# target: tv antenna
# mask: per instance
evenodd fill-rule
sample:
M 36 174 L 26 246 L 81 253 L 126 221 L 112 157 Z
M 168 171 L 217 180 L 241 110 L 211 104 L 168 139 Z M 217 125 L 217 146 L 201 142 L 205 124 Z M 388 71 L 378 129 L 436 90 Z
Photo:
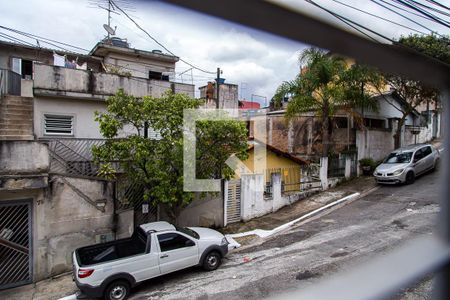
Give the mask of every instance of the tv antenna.
M 108 35 L 109 38 L 109 35 L 115 35 L 115 29 L 113 29 L 110 25 L 106 24 L 103 24 L 103 28 L 107 31 Z
M 116 10 L 115 6 L 118 5 L 125 11 L 134 12 L 135 10 L 133 6 L 131 6 L 127 0 L 88 0 L 89 5 L 91 5 L 87 7 L 94 8 L 99 8 L 107 11 L 108 15 L 107 16 L 107 24 L 104 24 L 103 27 L 109 35 L 107 35 L 108 39 L 116 33 L 117 25 L 113 29 L 111 25 L 111 14 L 120 15 L 120 12 Z

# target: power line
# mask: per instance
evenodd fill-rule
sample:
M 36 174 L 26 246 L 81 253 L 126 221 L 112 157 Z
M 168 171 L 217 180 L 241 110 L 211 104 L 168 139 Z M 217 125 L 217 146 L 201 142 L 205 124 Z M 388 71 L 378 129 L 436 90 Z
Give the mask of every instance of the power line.
M 374 17 L 385 21 L 402 27 L 422 34 L 426 34 L 425 32 L 417 30 L 413 28 L 393 21 L 376 15 L 363 10 L 350 5 L 337 0 L 332 0 L 335 2 L 345 6 L 361 12 L 363 13 Z
M 431 33 L 436 32 L 431 29 L 416 21 L 398 12 L 380 3 L 374 0 L 372 0 L 370 1 L 394 13 L 406 19 L 411 22 L 412 22 L 425 29 L 431 32 Z M 383 0 L 378 0 L 384 3 L 388 3 L 387 2 Z M 438 34 L 439 36 L 443 36 L 438 33 L 435 34 Z
M 424 8 L 425 9 L 431 10 L 438 13 L 448 17 L 450 17 L 450 13 L 445 12 L 437 8 L 429 6 L 425 4 L 421 3 L 417 1 L 410 1 Z
M 345 23 L 353 28 L 376 42 L 380 42 L 374 38 L 351 25 L 349 23 L 356 25 L 356 26 L 374 34 L 380 37 L 393 43 L 394 41 L 391 39 L 381 34 L 362 25 L 345 17 L 323 7 L 311 0 L 304 0 L 307 2 L 327 12 Z
M 394 0 L 397 2 L 403 5 L 419 12 L 426 16 L 427 16 L 433 19 L 435 22 L 440 24 L 448 28 L 450 28 L 450 27 L 449 23 L 448 23 L 431 13 L 425 11 L 417 7 L 409 2 L 406 2 L 402 0 Z
M 34 47 L 34 45 L 32 44 L 17 38 L 11 36 L 4 33 L 0 33 L 0 37 L 1 36 L 6 39 L 15 43 L 18 43 L 26 46 L 30 46 L 30 45 Z
M 404 8 L 398 6 L 390 2 L 389 2 L 382 0 L 378 0 L 380 1 L 387 5 L 388 5 L 394 8 L 408 13 L 419 17 L 428 20 L 432 20 L 428 17 L 426 17 L 420 14 L 416 13 Z M 371 1 L 381 6 L 383 6 L 377 3 L 372 0 Z M 389 10 L 389 8 L 385 7 L 385 8 Z M 403 16 L 402 14 L 401 16 Z
M 177 56 L 157 40 L 144 29 L 132 18 L 121 8 L 112 0 L 108 0 L 119 10 L 131 21 L 136 25 L 136 27 L 142 31 L 150 38 L 169 53 L 174 56 Z M 211 74 L 215 74 L 215 72 L 207 71 L 192 64 L 180 58 L 180 62 L 181 61 L 190 66 L 193 68 L 205 73 Z
M 61 45 L 67 46 L 72 48 L 81 50 L 89 52 L 89 50 L 76 46 L 62 42 L 61 42 L 33 34 L 4 26 L 0 25 L 0 28 L 25 36 L 30 38 L 37 39 L 43 42 L 53 45 L 55 45 L 47 42 L 45 41 L 48 41 L 60 44 Z M 61 48 L 62 49 L 66 50 L 67 49 Z
M 428 2 L 436 5 L 448 10 L 450 10 L 450 8 L 436 1 L 432 0 L 425 0 Z

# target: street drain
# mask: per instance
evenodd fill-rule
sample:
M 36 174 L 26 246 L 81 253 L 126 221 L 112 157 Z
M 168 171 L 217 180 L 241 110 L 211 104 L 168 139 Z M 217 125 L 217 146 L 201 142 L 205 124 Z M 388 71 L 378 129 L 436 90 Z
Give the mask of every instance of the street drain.
M 306 271 L 300 272 L 296 275 L 296 280 L 304 280 L 316 277 L 320 275 L 321 274 L 313 273 L 307 269 Z
M 401 229 L 404 229 L 405 228 L 409 226 L 405 224 L 399 220 L 394 220 L 391 224 L 396 226 Z
M 338 257 L 342 257 L 348 255 L 349 253 L 350 252 L 342 251 L 341 252 L 337 252 L 332 254 L 330 257 L 334 258 Z

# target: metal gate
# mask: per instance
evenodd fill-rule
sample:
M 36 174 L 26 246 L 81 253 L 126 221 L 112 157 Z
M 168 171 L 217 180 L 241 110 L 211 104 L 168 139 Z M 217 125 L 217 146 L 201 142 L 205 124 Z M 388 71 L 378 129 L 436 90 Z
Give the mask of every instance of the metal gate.
M 240 180 L 233 180 L 228 182 L 228 185 L 226 201 L 226 223 L 228 224 L 238 222 L 241 220 L 241 187 Z
M 116 207 L 117 211 L 119 211 L 132 208 L 134 211 L 134 226 L 136 227 L 142 224 L 157 221 L 157 207 L 152 205 L 144 200 L 144 185 L 136 182 L 131 181 L 125 177 L 121 177 L 117 180 L 116 193 Z
M 19 201 L 0 203 L 0 289 L 4 289 L 30 283 L 32 282 L 32 203 L 29 199 L 23 201 Z

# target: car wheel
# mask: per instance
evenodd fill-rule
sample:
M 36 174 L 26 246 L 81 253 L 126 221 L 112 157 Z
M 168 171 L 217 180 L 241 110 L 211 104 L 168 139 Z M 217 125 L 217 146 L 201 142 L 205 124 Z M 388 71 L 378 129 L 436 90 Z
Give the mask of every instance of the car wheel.
M 415 176 L 413 172 L 411 171 L 409 171 L 406 176 L 405 184 L 406 182 L 406 184 L 410 184 L 414 183 L 415 179 Z
M 208 271 L 212 271 L 217 269 L 221 263 L 221 256 L 218 252 L 214 251 L 210 252 L 209 252 L 204 259 L 203 264 L 203 268 Z
M 123 280 L 117 280 L 110 284 L 105 291 L 104 295 L 104 299 L 107 300 L 125 300 L 129 297 L 130 291 L 130 286 L 128 282 Z

